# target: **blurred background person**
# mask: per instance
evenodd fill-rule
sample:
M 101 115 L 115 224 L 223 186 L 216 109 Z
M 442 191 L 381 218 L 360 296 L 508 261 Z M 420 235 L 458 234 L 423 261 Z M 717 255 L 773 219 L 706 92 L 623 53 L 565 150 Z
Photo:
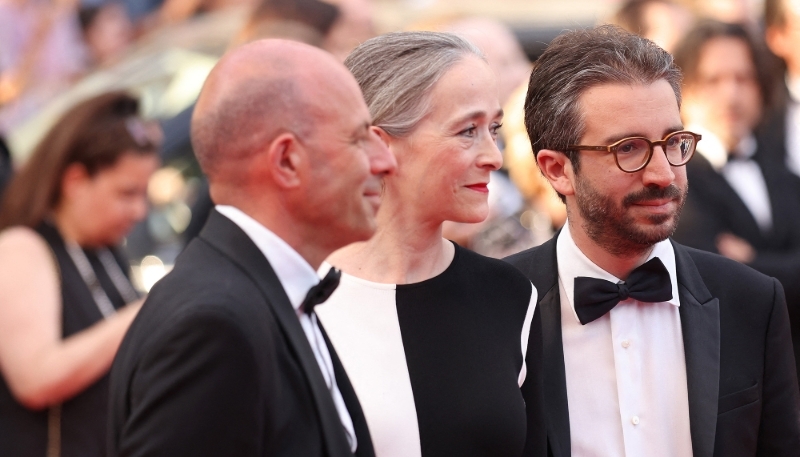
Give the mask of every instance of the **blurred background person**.
M 369 241 L 352 244 L 332 254 L 328 261 L 343 271 L 340 285 L 327 302 L 316 309 L 360 399 L 377 454 L 384 457 L 433 456 L 520 456 L 527 443 L 526 411 L 520 387 L 527 377 L 539 373 L 539 365 L 526 366 L 527 341 L 537 295 L 530 282 L 512 267 L 500 261 L 475 254 L 443 238 L 442 227 L 445 220 L 476 224 L 487 217 L 490 174 L 502 166 L 502 156 L 495 142 L 503 117 L 494 75 L 478 48 L 456 35 L 430 32 L 400 32 L 377 37 L 357 47 L 345 62 L 360 84 L 377 132 L 398 160 L 394 175 L 385 176 L 376 233 Z M 331 267 L 324 263 L 319 273 Z M 535 439 L 527 444 L 535 449 Z
M 129 265 L 116 247 L 137 220 L 143 219 L 147 211 L 146 194 L 148 179 L 158 166 L 158 131 L 137 117 L 138 101 L 125 93 L 108 93 L 85 101 L 68 111 L 46 136 L 27 163 L 9 184 L 0 211 L 0 407 L 0 455 L 17 457 L 55 455 L 106 456 L 106 421 L 108 406 L 108 372 L 123 335 L 142 304 L 126 275 Z
M 236 8 L 253 8 L 258 0 L 124 0 L 130 17 L 134 20 L 138 33 L 142 34 L 162 28 L 181 23 L 206 14 Z
M 116 1 L 110 1 L 99 5 L 85 6 L 79 10 L 78 15 L 83 37 L 88 49 L 90 62 L 92 66 L 106 67 L 120 60 L 134 41 L 134 29 L 123 4 Z
M 693 14 L 686 6 L 673 0 L 624 0 L 620 5 L 618 9 L 608 22 L 617 25 L 630 32 L 651 40 L 669 52 L 673 52 L 676 44 L 691 27 L 694 20 Z
M 684 72 L 682 115 L 686 128 L 703 135 L 697 154 L 687 167 L 690 190 L 674 239 L 686 245 L 717 253 L 741 262 L 780 280 L 784 287 L 789 310 L 796 356 L 800 356 L 800 234 L 800 180 L 788 171 L 783 163 L 773 160 L 766 145 L 756 140 L 754 131 L 761 119 L 771 90 L 770 81 L 762 49 L 743 26 L 708 20 L 698 24 L 679 45 L 675 54 L 676 62 Z
M 326 0 L 337 8 L 339 14 L 330 30 L 326 34 L 321 47 L 334 55 L 337 60 L 343 61 L 355 47 L 378 34 L 374 21 L 374 6 L 372 0 Z
M 332 4 L 319 0 L 262 0 L 253 10 L 231 45 L 233 47 L 262 38 L 282 38 L 306 43 L 321 48 L 330 31 L 341 14 L 340 9 Z
M 727 23 L 735 23 L 743 25 L 750 33 L 757 34 L 761 32 L 760 19 L 761 5 L 764 0 L 682 0 L 688 6 L 698 18 L 703 18 L 712 19 Z
M 785 163 L 789 170 L 800 177 L 800 2 L 789 0 L 765 0 L 764 5 L 765 9 L 764 20 L 766 42 L 770 49 L 781 61 L 781 74 L 775 84 L 776 88 L 775 105 L 764 125 L 759 139 L 770 146 L 769 153 L 777 160 Z
M 86 50 L 81 38 L 75 14 L 75 0 L 0 0 L 0 108 L 0 133 L 5 133 L 16 123 L 35 112 L 55 95 L 69 87 L 86 69 Z
M 0 201 L 2 198 L 4 189 L 13 175 L 12 162 L 10 152 L 4 140 L 0 135 Z

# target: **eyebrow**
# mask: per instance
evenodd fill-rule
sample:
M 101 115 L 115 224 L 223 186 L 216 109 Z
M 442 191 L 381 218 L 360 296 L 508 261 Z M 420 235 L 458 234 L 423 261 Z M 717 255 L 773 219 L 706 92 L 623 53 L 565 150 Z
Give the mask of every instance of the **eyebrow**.
M 627 138 L 636 137 L 640 137 L 647 138 L 651 140 L 655 140 L 647 136 L 647 135 L 640 132 L 629 132 L 627 133 L 618 135 L 614 135 L 607 137 L 603 140 L 605 144 L 612 144 L 623 139 Z M 665 130 L 662 136 L 658 140 L 662 139 L 668 135 L 675 132 L 680 131 L 685 129 L 682 125 L 678 125 L 665 129 Z
M 469 113 L 456 119 L 452 124 L 459 124 L 465 121 L 474 119 L 478 118 L 487 117 L 487 111 L 478 110 Z M 504 117 L 504 112 L 502 108 L 496 111 L 492 118 L 500 117 Z
M 350 136 L 354 139 L 358 139 L 360 136 L 364 135 L 365 132 L 368 133 L 370 128 L 373 124 L 365 121 L 365 122 L 355 128 Z

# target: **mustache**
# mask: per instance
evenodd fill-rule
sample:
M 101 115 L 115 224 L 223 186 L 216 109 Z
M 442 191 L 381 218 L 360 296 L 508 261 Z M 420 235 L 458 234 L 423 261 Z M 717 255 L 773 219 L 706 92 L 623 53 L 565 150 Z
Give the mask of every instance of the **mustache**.
M 642 203 L 650 200 L 669 199 L 683 199 L 684 193 L 675 184 L 670 184 L 669 186 L 661 188 L 659 187 L 646 187 L 639 191 L 630 194 L 624 197 L 623 202 L 623 206 L 627 207 L 636 204 Z

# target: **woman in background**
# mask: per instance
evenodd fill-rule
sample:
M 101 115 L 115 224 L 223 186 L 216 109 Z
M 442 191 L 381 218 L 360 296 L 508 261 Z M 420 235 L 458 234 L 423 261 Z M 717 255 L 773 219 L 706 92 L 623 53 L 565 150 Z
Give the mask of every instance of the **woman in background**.
M 7 187 L 0 211 L 0 401 L 0 455 L 14 457 L 55 455 L 93 457 L 106 455 L 107 374 L 123 335 L 142 304 L 126 275 L 128 265 L 116 248 L 133 225 L 147 214 L 146 193 L 148 179 L 158 166 L 158 131 L 137 117 L 138 100 L 122 93 L 108 93 L 83 102 L 66 113 L 41 142 L 24 167 Z
M 519 457 L 528 443 L 527 456 L 545 448 L 527 436 L 536 426 L 526 427 L 526 408 L 520 386 L 540 370 L 535 362 L 526 366 L 528 336 L 537 296 L 532 284 L 511 265 L 470 252 L 441 237 L 443 221 L 475 223 L 488 217 L 488 176 L 503 163 L 495 140 L 503 118 L 495 77 L 478 48 L 453 34 L 425 32 L 404 32 L 380 36 L 364 42 L 344 61 L 361 86 L 377 132 L 397 158 L 397 171 L 385 178 L 376 234 L 368 241 L 351 245 L 333 254 L 328 262 L 343 270 L 341 284 L 327 302 L 316 309 L 360 399 L 378 457 L 493 456 Z

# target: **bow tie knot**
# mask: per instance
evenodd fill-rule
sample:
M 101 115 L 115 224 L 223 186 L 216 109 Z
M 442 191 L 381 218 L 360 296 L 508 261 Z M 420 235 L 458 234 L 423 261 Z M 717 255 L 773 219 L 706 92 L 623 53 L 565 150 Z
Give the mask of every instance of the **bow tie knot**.
M 581 323 L 585 325 L 604 315 L 612 309 L 621 301 L 632 298 L 641 302 L 655 303 L 667 301 L 672 299 L 672 286 L 669 273 L 658 257 L 654 258 L 633 270 L 628 277 L 627 281 L 616 283 L 601 279 L 586 277 L 576 277 L 574 283 L 574 298 L 575 310 Z
M 312 313 L 315 306 L 325 302 L 335 290 L 339 284 L 341 276 L 341 271 L 332 267 L 321 281 L 316 285 L 311 287 L 301 305 L 304 312 L 310 315 Z
M 617 284 L 618 290 L 619 301 L 623 301 L 630 297 L 630 293 L 629 288 L 625 282 L 622 282 Z

